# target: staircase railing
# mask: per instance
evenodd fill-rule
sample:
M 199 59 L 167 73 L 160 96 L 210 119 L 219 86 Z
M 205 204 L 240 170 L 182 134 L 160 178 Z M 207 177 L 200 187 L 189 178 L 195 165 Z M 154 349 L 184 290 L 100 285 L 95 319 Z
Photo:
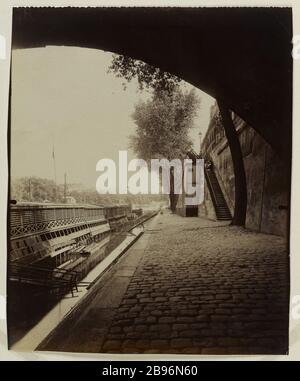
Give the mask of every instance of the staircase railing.
M 211 169 L 209 169 L 209 170 L 205 168 L 205 176 L 209 186 L 209 188 L 213 196 L 213 202 L 216 207 L 217 200 L 213 185 L 212 185 L 210 177 L 210 175 L 209 171 L 211 171 Z
M 232 210 L 234 207 L 233 203 L 231 199 L 227 189 L 226 188 L 224 184 L 224 182 L 220 173 L 220 171 L 218 167 L 214 166 L 214 173 L 217 179 L 228 207 L 229 207 L 229 210 Z
M 227 204 L 226 200 L 224 196 L 218 180 L 214 172 L 213 168 L 207 168 L 205 167 L 204 169 L 206 181 L 207 181 L 208 186 L 216 213 L 218 217 L 218 208 L 222 206 L 229 210 L 228 211 L 229 217 L 231 214 Z M 219 200 L 221 196 L 221 198 L 223 201 L 223 205 L 220 205 L 214 187 L 214 185 L 211 178 L 213 175 L 215 178 L 215 182 L 217 185 L 219 189 L 220 194 L 219 196 Z

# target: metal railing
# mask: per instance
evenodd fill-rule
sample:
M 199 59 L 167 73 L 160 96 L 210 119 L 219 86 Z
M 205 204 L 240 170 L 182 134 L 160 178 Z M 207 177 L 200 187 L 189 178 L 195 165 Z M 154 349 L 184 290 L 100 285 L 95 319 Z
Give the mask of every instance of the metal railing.
M 36 266 L 32 265 L 25 265 L 13 263 L 10 263 L 8 267 L 8 279 L 11 281 L 15 281 L 40 287 L 55 291 L 59 295 L 64 295 L 70 292 L 73 298 L 76 291 L 78 293 L 78 287 L 83 287 L 88 286 L 88 283 L 83 282 L 79 282 L 80 277 L 80 273 L 75 271 L 63 269 L 50 269 Z
M 67 218 L 55 220 L 51 220 L 42 222 L 38 222 L 18 225 L 10 227 L 10 234 L 11 238 L 13 238 L 24 235 L 34 233 L 42 233 L 47 232 L 52 230 L 50 229 L 64 228 L 68 228 L 72 227 L 76 225 L 80 225 L 83 223 L 89 224 L 91 223 L 103 221 L 105 224 L 105 219 L 104 217 L 96 219 L 93 217 L 88 218 L 82 217 L 73 217 L 71 218 Z

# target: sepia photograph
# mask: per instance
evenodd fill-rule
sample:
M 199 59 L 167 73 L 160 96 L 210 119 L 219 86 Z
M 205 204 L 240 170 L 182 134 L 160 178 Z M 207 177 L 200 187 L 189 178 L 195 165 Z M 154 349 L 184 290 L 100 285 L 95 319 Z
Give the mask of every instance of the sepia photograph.
M 290 262 L 290 218 L 293 100 L 293 8 L 265 7 L 15 7 L 12 11 L 12 23 L 8 134 L 9 180 L 7 222 L 7 325 L 9 349 L 14 351 L 59 352 L 98 354 L 247 355 L 289 355 Z

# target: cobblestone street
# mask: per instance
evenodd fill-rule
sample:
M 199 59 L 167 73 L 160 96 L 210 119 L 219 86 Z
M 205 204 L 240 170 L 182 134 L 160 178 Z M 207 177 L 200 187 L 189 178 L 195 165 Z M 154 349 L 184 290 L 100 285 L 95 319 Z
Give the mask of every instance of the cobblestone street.
M 39 349 L 87 352 L 140 353 L 240 354 L 281 354 L 287 352 L 288 318 L 288 259 L 284 239 L 273 235 L 258 234 L 244 229 L 200 218 L 184 218 L 166 213 L 156 217 L 146 226 L 144 235 L 123 257 L 114 267 L 110 274 L 97 285 L 87 308 L 59 327 L 43 345 Z

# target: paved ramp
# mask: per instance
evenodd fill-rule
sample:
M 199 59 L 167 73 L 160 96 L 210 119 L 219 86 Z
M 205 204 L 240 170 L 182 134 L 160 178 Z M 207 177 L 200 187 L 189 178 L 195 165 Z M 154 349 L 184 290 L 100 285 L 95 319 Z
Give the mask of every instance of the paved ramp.
M 74 316 L 59 327 L 38 349 L 77 352 L 225 354 L 280 354 L 288 352 L 288 258 L 285 240 L 277 236 L 254 233 L 241 228 L 229 226 L 223 222 L 215 222 L 199 218 L 183 218 L 176 215 L 164 214 L 156 217 L 147 224 L 144 235 L 94 287 L 86 303 Z

